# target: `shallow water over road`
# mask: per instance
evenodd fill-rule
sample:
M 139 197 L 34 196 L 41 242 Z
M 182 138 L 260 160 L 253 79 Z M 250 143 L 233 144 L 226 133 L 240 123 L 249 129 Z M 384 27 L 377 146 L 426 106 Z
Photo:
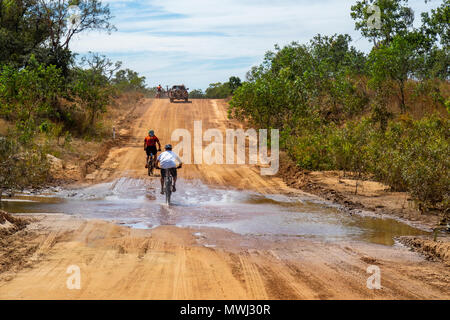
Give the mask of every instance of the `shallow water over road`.
M 306 197 L 279 195 L 265 195 L 254 192 L 212 188 L 197 181 L 179 181 L 176 192 L 173 196 L 173 205 L 169 207 L 164 204 L 164 196 L 159 194 L 159 180 L 121 178 L 112 182 L 95 185 L 86 188 L 69 190 L 59 190 L 38 195 L 22 194 L 2 203 L 3 209 L 17 213 L 62 213 L 76 215 L 86 218 L 104 219 L 136 228 L 152 228 L 163 225 L 224 228 L 240 234 L 269 237 L 298 237 L 325 241 L 358 240 L 387 245 L 394 245 L 394 237 L 405 235 L 419 235 L 428 233 L 392 219 L 383 219 L 366 216 L 352 215 L 341 211 L 335 206 Z

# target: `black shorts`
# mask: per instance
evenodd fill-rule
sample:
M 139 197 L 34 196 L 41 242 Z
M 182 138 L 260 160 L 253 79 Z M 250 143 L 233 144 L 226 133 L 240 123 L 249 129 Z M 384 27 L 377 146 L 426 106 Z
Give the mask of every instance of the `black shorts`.
M 166 177 L 166 172 L 169 171 L 171 175 L 171 176 L 176 178 L 177 176 L 177 169 L 175 168 L 171 168 L 169 169 L 161 169 L 161 176 L 162 178 Z
M 155 157 L 156 156 L 158 151 L 157 150 L 156 146 L 147 146 L 146 149 L 147 156 L 150 156 L 152 153 Z

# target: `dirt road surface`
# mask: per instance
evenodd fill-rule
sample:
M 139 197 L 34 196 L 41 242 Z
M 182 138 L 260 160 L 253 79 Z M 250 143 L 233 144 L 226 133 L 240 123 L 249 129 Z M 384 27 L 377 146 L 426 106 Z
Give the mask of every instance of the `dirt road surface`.
M 4 245 L 25 248 L 14 253 L 19 264 L 13 265 L 0 275 L 0 299 L 443 299 L 450 299 L 450 269 L 442 263 L 429 261 L 401 246 L 386 246 L 354 241 L 324 242 L 307 239 L 274 239 L 239 235 L 223 229 L 205 228 L 181 228 L 174 226 L 163 226 L 150 230 L 131 229 L 101 220 L 88 220 L 66 215 L 33 215 L 34 221 L 26 229 L 9 238 Z M 94 183 L 126 176 L 145 177 L 143 139 L 149 129 L 153 129 L 164 144 L 169 141 L 172 131 L 178 127 L 193 131 L 193 120 L 203 120 L 203 130 L 210 128 L 239 128 L 239 123 L 227 120 L 226 104 L 219 100 L 195 100 L 188 104 L 182 103 L 171 104 L 166 100 L 147 100 L 139 107 L 143 114 L 131 128 L 118 130 L 121 135 L 130 137 L 125 145 L 112 149 L 101 167 L 87 175 L 87 182 Z M 263 193 L 291 193 L 300 192 L 286 186 L 280 178 L 260 176 L 257 166 L 186 165 L 180 173 L 183 179 L 199 179 L 210 185 L 254 190 Z M 66 269 L 74 264 L 81 269 L 81 289 L 69 290 L 66 283 L 69 276 Z M 368 289 L 367 280 L 371 275 L 366 269 L 372 265 L 379 266 L 381 274 L 381 290 Z M 29 239 L 25 245 L 23 238 Z
M 177 129 L 187 129 L 191 134 L 193 146 L 194 132 L 194 121 L 201 120 L 203 132 L 209 129 L 220 129 L 223 133 L 227 129 L 243 128 L 238 122 L 227 119 L 227 112 L 225 103 L 220 100 L 194 100 L 189 103 L 169 103 L 167 99 L 149 101 L 144 105 L 148 108 L 141 118 L 137 120 L 131 129 L 121 131 L 121 135 L 128 135 L 132 137 L 128 145 L 111 150 L 109 156 L 100 169 L 86 177 L 91 181 L 100 181 L 124 176 L 141 177 L 145 175 L 145 155 L 143 149 L 143 141 L 149 130 L 153 129 L 162 143 L 162 147 L 170 141 L 173 131 Z M 213 185 L 218 185 L 243 189 L 251 189 L 261 192 L 277 192 L 289 190 L 294 191 L 286 186 L 280 178 L 267 177 L 261 176 L 259 168 L 255 166 L 245 165 L 192 165 L 185 166 L 180 172 L 181 177 L 187 179 L 200 179 L 206 183 Z M 208 142 L 202 145 L 207 146 Z

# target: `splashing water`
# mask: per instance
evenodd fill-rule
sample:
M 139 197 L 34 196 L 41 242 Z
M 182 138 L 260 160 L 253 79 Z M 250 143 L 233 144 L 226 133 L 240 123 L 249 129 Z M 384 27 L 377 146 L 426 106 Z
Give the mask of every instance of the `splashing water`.
M 38 196 L 20 195 L 2 204 L 3 208 L 11 212 L 22 213 L 62 213 L 81 216 L 87 218 L 103 219 L 136 228 L 152 228 L 163 225 L 225 228 L 237 233 L 268 237 L 300 237 L 326 241 L 359 240 L 388 245 L 393 245 L 395 236 L 427 234 L 428 233 L 392 219 L 384 219 L 346 214 L 338 210 L 336 206 L 306 197 L 294 197 L 282 195 L 265 195 L 254 192 L 228 189 L 211 188 L 198 181 L 186 181 L 180 180 L 177 184 L 177 191 L 173 196 L 174 203 L 169 207 L 164 204 L 164 196 L 159 194 L 160 186 L 159 180 L 121 178 L 114 181 L 72 190 L 61 190 L 51 193 L 44 193 Z

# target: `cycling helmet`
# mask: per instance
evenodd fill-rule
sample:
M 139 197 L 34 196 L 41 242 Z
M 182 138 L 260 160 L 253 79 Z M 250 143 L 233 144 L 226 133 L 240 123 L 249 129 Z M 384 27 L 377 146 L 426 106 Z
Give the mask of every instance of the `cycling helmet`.
M 172 145 L 171 144 L 167 144 L 165 147 L 166 150 L 172 150 Z
M 149 133 L 150 136 L 154 136 L 154 130 L 150 130 Z

